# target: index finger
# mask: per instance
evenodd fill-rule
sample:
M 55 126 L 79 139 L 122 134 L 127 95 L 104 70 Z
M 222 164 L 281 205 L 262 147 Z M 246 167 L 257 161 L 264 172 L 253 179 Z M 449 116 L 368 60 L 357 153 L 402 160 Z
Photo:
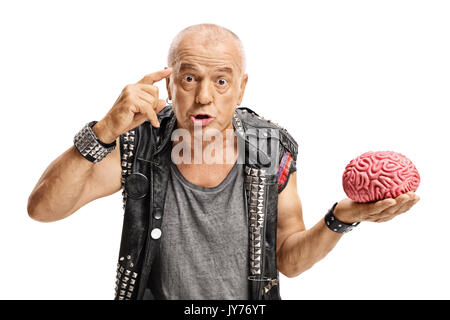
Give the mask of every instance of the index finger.
M 173 69 L 169 67 L 163 70 L 158 71 L 150 74 L 145 75 L 138 83 L 143 84 L 150 84 L 150 85 L 165 78 L 171 74 Z

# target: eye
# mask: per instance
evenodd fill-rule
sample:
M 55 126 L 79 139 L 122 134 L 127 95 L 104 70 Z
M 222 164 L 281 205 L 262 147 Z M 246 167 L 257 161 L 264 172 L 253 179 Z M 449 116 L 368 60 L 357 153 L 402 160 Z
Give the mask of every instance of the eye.
M 225 85 L 227 82 L 227 80 L 223 78 L 220 78 L 218 81 L 219 84 L 221 85 Z
M 184 75 L 184 80 L 188 82 L 192 82 L 194 81 L 194 77 L 191 75 L 186 75 L 185 77 Z

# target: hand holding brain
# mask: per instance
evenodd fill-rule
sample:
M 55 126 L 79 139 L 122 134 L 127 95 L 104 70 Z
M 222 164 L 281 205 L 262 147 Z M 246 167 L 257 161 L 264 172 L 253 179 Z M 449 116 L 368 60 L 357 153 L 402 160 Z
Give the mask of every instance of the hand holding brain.
M 335 214 L 339 220 L 348 223 L 363 221 L 384 222 L 390 220 L 396 216 L 409 210 L 409 209 L 421 199 L 415 194 L 420 182 L 420 176 L 414 164 L 406 157 L 399 153 L 391 151 L 381 151 L 375 152 L 371 151 L 363 154 L 350 161 L 346 167 L 342 179 L 343 187 L 348 198 L 339 202 L 335 209 Z
M 395 198 L 410 191 L 415 192 L 419 186 L 420 178 L 418 171 L 412 162 L 402 154 L 390 151 L 367 152 L 352 160 L 346 167 L 343 176 L 343 188 L 348 197 L 355 201 L 364 203 L 371 202 L 388 198 Z

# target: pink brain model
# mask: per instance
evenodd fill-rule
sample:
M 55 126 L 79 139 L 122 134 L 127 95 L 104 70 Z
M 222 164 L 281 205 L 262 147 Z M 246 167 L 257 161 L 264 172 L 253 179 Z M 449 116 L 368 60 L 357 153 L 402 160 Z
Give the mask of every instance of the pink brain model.
M 363 154 L 354 159 L 346 166 L 342 181 L 344 190 L 347 196 L 352 200 L 363 203 L 376 201 L 388 198 L 394 198 L 400 195 L 411 191 L 415 192 L 419 186 L 420 178 L 418 171 L 411 161 L 402 154 L 390 151 L 382 151 L 374 152 L 370 151 Z

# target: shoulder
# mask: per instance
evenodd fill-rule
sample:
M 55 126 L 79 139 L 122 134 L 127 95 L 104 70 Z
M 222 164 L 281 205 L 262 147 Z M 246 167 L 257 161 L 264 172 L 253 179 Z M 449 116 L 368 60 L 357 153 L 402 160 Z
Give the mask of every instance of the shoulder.
M 153 133 L 154 128 L 153 128 L 148 120 L 147 120 L 138 126 L 128 131 L 121 134 L 118 140 L 119 142 L 120 154 L 122 169 L 122 184 L 126 176 L 132 173 L 132 167 L 134 163 L 134 158 L 137 151 L 137 145 L 139 141 L 143 141 L 143 144 L 150 144 L 150 137 Z M 174 116 L 173 111 L 171 105 L 167 105 L 157 114 L 161 127 L 165 127 L 169 120 Z
M 152 134 L 153 128 L 148 119 L 138 126 L 120 135 L 121 140 L 124 140 L 124 142 L 127 142 L 129 136 L 134 136 L 133 141 L 139 137 L 146 136 Z M 174 114 L 172 109 L 172 105 L 167 105 L 157 114 L 158 120 L 160 123 L 160 128 L 166 125 L 168 121 L 174 117 Z M 163 130 L 158 130 L 161 131 Z
M 281 146 L 293 156 L 295 161 L 298 151 L 298 143 L 288 131 L 287 129 L 274 122 L 269 119 L 265 118 L 257 113 L 251 109 L 247 107 L 240 107 L 235 109 L 238 115 L 246 129 L 250 127 L 257 128 L 266 128 L 275 129 L 279 138 Z
M 157 116 L 160 121 L 164 119 L 169 119 L 174 116 L 173 110 L 171 104 L 168 104 L 162 109 L 158 112 Z

